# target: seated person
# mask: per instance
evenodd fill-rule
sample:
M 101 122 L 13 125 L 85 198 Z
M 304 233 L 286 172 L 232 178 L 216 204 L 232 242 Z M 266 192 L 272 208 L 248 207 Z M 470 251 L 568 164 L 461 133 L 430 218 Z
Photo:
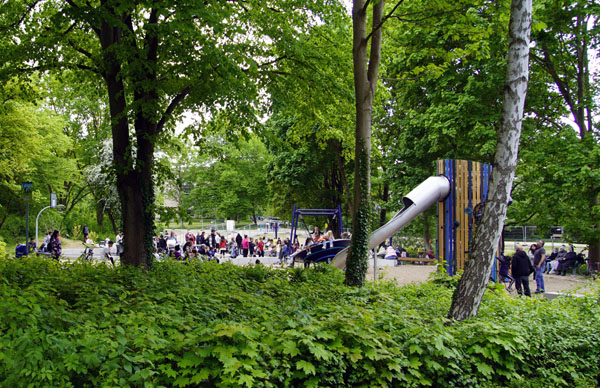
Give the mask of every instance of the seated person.
M 555 260 L 559 250 L 558 248 L 554 248 L 553 252 L 548 256 L 546 257 L 545 262 L 544 264 L 545 268 L 543 273 L 550 273 L 551 267 L 551 262 Z
M 180 246 L 178 245 L 176 245 L 173 252 L 172 253 L 172 257 L 176 260 L 180 260 L 182 259 L 182 255 Z
M 318 239 L 317 242 L 322 243 L 323 243 L 323 248 L 327 248 L 327 246 L 333 247 L 333 240 L 334 240 L 332 231 L 330 230 L 329 230 Z
M 396 251 L 392 245 L 391 245 L 387 247 L 385 254 L 385 259 L 388 260 L 396 260 L 397 258 L 397 256 Z
M 567 252 L 564 245 L 560 247 L 558 252 L 554 259 L 550 263 L 550 269 L 548 273 L 557 273 L 558 271 L 558 266 L 559 266 L 561 262 L 563 262 Z
M 187 258 L 189 258 L 192 252 L 193 245 L 193 241 L 190 239 L 187 240 L 183 247 L 184 256 Z
M 159 262 L 162 261 L 162 258 L 158 252 L 158 250 L 155 246 L 153 253 L 153 256 L 155 260 Z
M 567 270 L 576 265 L 578 259 L 576 253 L 574 252 L 572 246 L 569 251 L 564 257 L 563 259 L 559 261 L 559 264 L 557 268 L 558 274 L 565 276 Z
M 194 247 L 189 255 L 188 259 L 197 259 L 199 258 L 199 254 L 197 249 Z
M 305 242 L 304 247 L 304 249 L 310 253 L 311 251 L 311 245 L 313 245 L 313 241 L 312 237 L 308 237 Z

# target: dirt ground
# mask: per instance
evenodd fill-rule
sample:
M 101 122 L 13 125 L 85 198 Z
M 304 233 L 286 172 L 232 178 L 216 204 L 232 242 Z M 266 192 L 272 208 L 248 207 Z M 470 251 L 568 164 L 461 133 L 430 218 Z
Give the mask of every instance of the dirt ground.
M 385 279 L 395 279 L 400 285 L 409 284 L 413 282 L 422 282 L 426 281 L 431 273 L 435 271 L 436 266 L 432 265 L 423 265 L 425 266 L 407 264 L 396 266 L 378 266 L 378 277 Z M 560 292 L 571 291 L 579 294 L 583 294 L 590 291 L 595 288 L 590 278 L 582 276 L 569 274 L 565 276 L 551 275 L 544 274 L 545 292 Z M 536 284 L 531 275 L 530 280 L 530 288 L 532 293 L 536 290 Z M 368 271 L 367 280 L 373 280 L 373 269 L 371 266 Z

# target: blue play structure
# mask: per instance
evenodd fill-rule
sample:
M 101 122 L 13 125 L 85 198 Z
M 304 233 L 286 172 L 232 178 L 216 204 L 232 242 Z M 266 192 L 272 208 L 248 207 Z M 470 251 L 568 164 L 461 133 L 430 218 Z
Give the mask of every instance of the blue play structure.
M 328 262 L 339 252 L 351 244 L 349 239 L 337 239 L 332 242 L 320 243 L 313 244 L 309 248 L 296 253 L 291 257 L 295 261 L 302 261 L 307 265 L 311 263 Z M 331 216 L 337 221 L 338 225 L 339 234 L 343 234 L 343 224 L 342 220 L 341 205 L 334 209 L 302 209 L 294 206 L 290 240 L 288 244 L 290 249 L 293 242 L 297 238 L 298 223 L 301 219 L 303 222 L 303 216 Z
M 464 269 L 470 251 L 472 247 L 477 225 L 482 215 L 484 205 L 486 201 L 492 170 L 492 165 L 465 160 L 444 159 L 437 162 L 437 173 L 444 176 L 450 181 L 451 189 L 449 194 L 438 206 L 438 234 L 437 247 L 438 257 L 445 262 L 446 271 L 451 276 Z M 496 279 L 497 273 L 496 260 L 489 277 Z M 497 255 L 501 255 L 502 251 L 499 245 Z

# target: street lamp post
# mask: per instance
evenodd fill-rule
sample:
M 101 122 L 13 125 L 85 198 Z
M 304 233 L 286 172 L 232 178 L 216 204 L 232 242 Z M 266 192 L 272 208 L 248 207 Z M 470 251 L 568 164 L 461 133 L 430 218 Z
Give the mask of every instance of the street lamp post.
M 32 182 L 21 182 L 21 186 L 23 193 L 23 198 L 26 204 L 26 216 L 25 247 L 26 245 L 25 255 L 28 255 L 29 251 L 29 201 L 31 197 L 32 188 L 33 184 Z
M 51 193 L 51 202 L 50 206 L 45 207 L 42 209 L 40 211 L 36 217 L 36 247 L 39 246 L 38 243 L 38 224 L 39 218 L 42 213 L 43 212 L 48 209 L 51 208 L 65 207 L 65 206 L 61 204 L 57 204 L 57 200 L 56 195 L 55 193 Z

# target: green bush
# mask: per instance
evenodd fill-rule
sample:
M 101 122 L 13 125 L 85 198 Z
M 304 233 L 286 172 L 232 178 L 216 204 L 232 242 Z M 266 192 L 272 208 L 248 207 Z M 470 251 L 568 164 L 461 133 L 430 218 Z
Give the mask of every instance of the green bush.
M 579 275 L 586 276 L 590 275 L 590 273 L 587 264 L 582 264 L 578 266 L 576 272 Z
M 326 265 L 308 269 L 274 270 L 261 265 L 244 267 L 211 263 L 158 263 L 147 274 L 133 268 L 115 268 L 87 263 L 67 264 L 33 258 L 0 260 L 0 387 L 94 387 L 98 386 L 149 387 L 193 386 L 198 387 L 402 386 L 411 387 L 540 387 L 595 386 L 600 378 L 599 293 L 582 298 L 561 298 L 553 301 L 513 298 L 500 291 L 487 292 L 478 317 L 459 324 L 445 319 L 453 292 L 452 281 L 400 287 L 391 282 L 372 283 L 361 289 L 345 287 L 343 273 Z

